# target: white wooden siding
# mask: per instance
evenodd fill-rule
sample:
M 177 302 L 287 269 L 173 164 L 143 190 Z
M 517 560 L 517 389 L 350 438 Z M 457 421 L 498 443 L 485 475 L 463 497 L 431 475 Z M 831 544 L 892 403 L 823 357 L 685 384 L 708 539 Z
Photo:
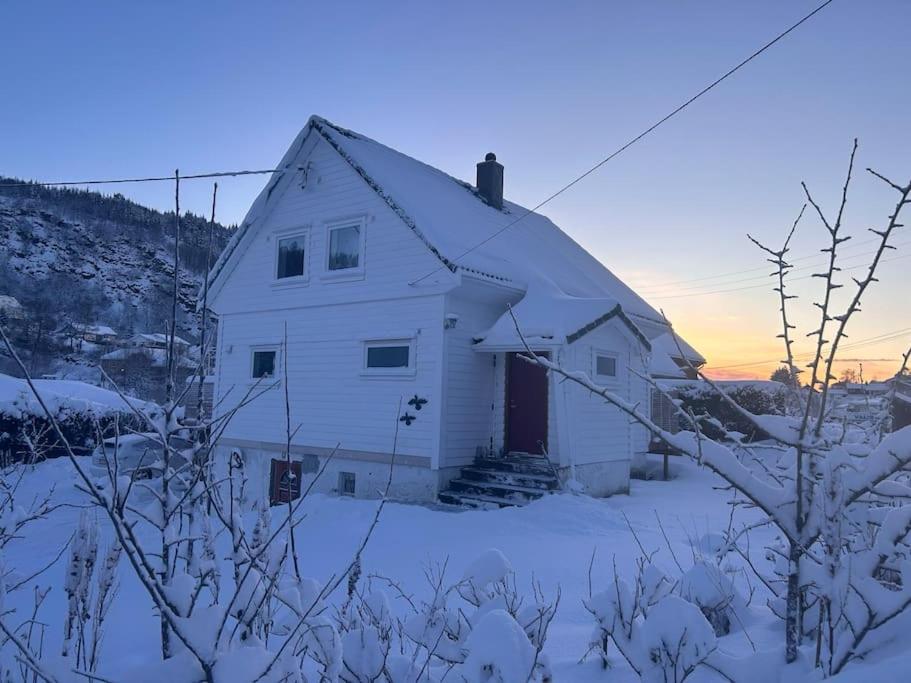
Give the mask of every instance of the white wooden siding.
M 392 452 L 398 402 L 418 419 L 409 426 L 399 425 L 398 453 L 433 458 L 440 428 L 435 408 L 440 400 L 439 391 L 441 328 L 441 298 L 434 296 L 388 302 L 381 307 L 370 303 L 340 304 L 336 306 L 295 308 L 281 311 L 230 314 L 222 317 L 219 385 L 220 413 L 236 405 L 255 382 L 250 378 L 250 351 L 257 346 L 282 343 L 286 322 L 288 338 L 288 366 L 292 429 L 299 427 L 294 444 L 331 448 L 338 442 L 344 449 L 388 453 Z M 285 442 L 284 387 L 278 386 L 252 401 L 234 416 L 223 435 L 227 438 L 280 444 Z M 364 340 L 388 337 L 400 338 L 405 334 L 414 335 L 415 374 L 398 377 L 374 376 L 364 372 Z M 430 401 L 419 413 L 406 404 L 414 394 Z M 282 380 L 282 366 L 278 366 L 276 379 L 260 381 L 259 388 Z M 279 365 L 285 360 L 280 353 Z
M 629 460 L 634 452 L 644 451 L 647 441 L 640 429 L 634 429 L 626 415 L 600 398 L 573 383 L 563 383 L 566 394 L 569 438 L 571 442 L 573 462 L 578 465 L 607 461 Z M 641 405 L 648 411 L 647 384 L 629 370 L 643 372 L 642 348 L 614 324 L 607 324 L 586 335 L 569 347 L 566 352 L 566 362 L 571 369 L 584 371 L 597 382 L 604 382 L 603 378 L 595 377 L 595 354 L 598 350 L 612 352 L 618 358 L 617 377 L 608 386 L 625 398 L 634 401 L 641 401 Z
M 473 348 L 473 339 L 491 326 L 503 312 L 505 304 L 494 300 L 482 301 L 451 294 L 446 301 L 446 314 L 459 316 L 455 328 L 446 331 L 444 346 L 444 404 L 441 467 L 452 467 L 471 464 L 478 447 L 491 448 L 494 430 L 495 378 L 498 368 L 494 366 L 494 354 L 476 352 Z
M 282 343 L 284 323 L 288 324 L 290 391 L 293 426 L 302 425 L 293 443 L 330 448 L 338 442 L 346 449 L 390 453 L 399 398 L 407 401 L 416 394 L 430 401 L 417 415 L 414 424 L 400 428 L 399 453 L 428 457 L 436 468 L 439 449 L 442 374 L 443 292 L 452 286 L 453 276 L 443 269 L 416 288 L 407 283 L 441 265 L 424 244 L 351 168 L 322 140 L 315 137 L 300 164 L 310 162 L 307 186 L 302 190 L 299 179 L 279 188 L 268 212 L 245 236 L 212 305 L 220 317 L 216 401 L 221 400 L 220 412 L 230 409 L 250 387 L 250 347 Z M 283 390 L 276 388 L 244 408 L 231 420 L 224 437 L 272 443 L 285 441 Z M 354 278 L 326 277 L 326 225 L 353 217 L 363 217 L 365 233 L 364 273 Z M 416 372 L 406 377 L 370 377 L 363 373 L 363 340 L 398 339 L 415 335 Z M 298 228 L 309 229 L 306 281 L 287 286 L 274 280 L 276 234 Z
M 222 314 L 269 310 L 279 310 L 308 305 L 328 305 L 364 300 L 393 299 L 433 291 L 437 280 L 451 286 L 452 280 L 448 270 L 443 269 L 417 287 L 409 286 L 409 282 L 439 267 L 441 263 L 426 246 L 326 142 L 317 138 L 308 159 L 311 166 L 306 187 L 301 189 L 299 177 L 282 188 L 261 224 L 254 224 L 241 244 L 224 282 L 213 301 L 213 309 Z M 344 219 L 363 217 L 365 234 L 364 275 L 351 278 L 340 278 L 339 273 L 328 273 L 326 267 L 327 225 Z M 277 233 L 293 234 L 297 228 L 309 230 L 305 281 L 286 284 L 274 280 Z

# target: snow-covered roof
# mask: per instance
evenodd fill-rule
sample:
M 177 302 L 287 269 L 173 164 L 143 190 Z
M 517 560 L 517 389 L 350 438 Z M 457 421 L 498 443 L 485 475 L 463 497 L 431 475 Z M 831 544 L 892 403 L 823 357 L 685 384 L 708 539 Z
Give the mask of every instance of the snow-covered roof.
M 668 331 L 661 315 L 601 263 L 546 217 L 505 200 L 502 211 L 488 205 L 471 185 L 362 135 L 338 126 L 318 116 L 312 116 L 277 168 L 292 170 L 309 134 L 317 134 L 334 148 L 438 258 L 442 267 L 454 272 L 461 271 L 466 275 L 510 285 L 522 290 L 553 293 L 557 297 L 613 301 L 649 340 Z M 249 227 L 263 218 L 271 195 L 283 173 L 276 173 L 253 205 L 244 221 L 213 268 L 211 278 L 213 286 Z M 705 361 L 701 355 L 681 340 L 688 357 L 697 362 Z M 511 325 L 511 318 L 505 316 L 503 329 Z M 503 229 L 521 218 L 514 227 Z
M 687 377 L 685 371 L 672 359 L 681 355 L 673 336 L 668 331 L 655 337 L 651 340 L 652 352 L 649 367 L 649 373 L 653 378 L 680 379 Z
M 129 341 L 135 344 L 162 344 L 167 345 L 169 342 L 169 335 L 162 333 L 137 333 L 132 336 Z M 175 345 L 182 346 L 191 346 L 190 342 L 176 335 L 174 338 Z
M 115 392 L 82 382 L 70 380 L 33 380 L 36 390 L 49 409 L 58 417 L 70 413 L 86 413 L 96 417 L 101 417 L 115 413 L 131 412 L 131 407 Z M 15 418 L 34 416 L 44 416 L 43 409 L 26 381 L 22 379 L 0 374 L 0 412 Z M 154 409 L 154 404 L 136 399 L 128 399 L 133 407 L 146 411 Z
M 15 297 L 8 295 L 0 294 L 0 309 L 20 309 L 22 308 L 21 304 Z
M 617 301 L 607 298 L 585 298 L 569 296 L 553 288 L 531 283 L 521 301 L 513 307 L 514 317 L 508 313 L 500 317 L 490 329 L 479 335 L 479 341 L 476 345 L 477 350 L 493 350 L 505 348 L 521 348 L 521 341 L 516 328 L 517 322 L 526 342 L 533 346 L 571 343 L 593 329 L 615 317 L 623 324 L 649 349 L 649 342 L 623 311 Z
M 92 334 L 100 336 L 117 336 L 118 333 L 112 328 L 106 325 L 78 323 L 73 323 L 72 328 L 84 334 Z
M 167 349 L 159 348 L 134 347 L 132 348 L 126 348 L 116 349 L 101 356 L 101 360 L 106 361 L 112 361 L 125 360 L 134 356 L 141 356 L 147 359 L 150 365 L 154 367 L 165 367 L 167 364 Z M 191 368 L 196 366 L 194 362 L 184 356 L 180 356 L 175 359 L 178 366 Z

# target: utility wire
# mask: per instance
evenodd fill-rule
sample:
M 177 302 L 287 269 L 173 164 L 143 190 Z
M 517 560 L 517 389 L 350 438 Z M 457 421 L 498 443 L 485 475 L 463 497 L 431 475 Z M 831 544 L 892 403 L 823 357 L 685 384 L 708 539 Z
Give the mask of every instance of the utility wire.
M 733 288 L 694 292 L 668 295 L 653 296 L 645 295 L 649 298 L 657 300 L 674 299 L 727 293 L 757 289 L 767 288 L 769 283 L 752 285 Z M 879 263 L 887 263 L 910 258 L 911 254 L 905 254 L 905 255 L 881 259 Z M 860 264 L 841 269 L 843 273 L 863 268 L 868 268 L 869 264 Z M 793 278 L 789 278 L 788 282 L 792 282 L 814 278 L 815 274 L 811 274 Z
M 39 182 L 28 181 L 12 183 L 0 183 L 0 188 L 13 187 L 30 187 L 39 186 L 44 187 L 67 186 L 96 185 L 172 181 L 176 180 L 173 174 L 168 176 L 152 177 L 126 178 L 99 180 L 71 181 Z M 285 169 L 268 169 L 264 170 L 251 170 L 225 171 L 186 175 L 180 175 L 180 181 L 184 180 L 269 174 L 284 172 Z
M 694 289 L 706 287 L 716 287 L 748 281 L 763 279 L 768 277 L 771 266 L 766 265 L 752 268 L 689 279 L 659 283 L 634 288 L 637 293 L 644 293 L 681 289 Z M 819 264 L 808 264 L 792 268 L 791 272 L 801 271 L 827 264 L 827 258 L 823 254 L 817 253 L 789 259 L 786 259 L 790 265 L 810 260 L 818 260 Z M 844 254 L 846 259 L 875 254 L 876 250 L 862 252 L 854 254 L 848 252 L 851 247 L 855 249 L 866 245 L 881 242 L 877 237 L 854 243 L 839 250 L 840 255 Z M 762 274 L 724 282 L 702 284 L 698 285 L 689 283 L 705 282 L 754 272 L 761 272 Z M 902 246 L 911 242 L 905 242 L 894 246 Z M 773 275 L 778 275 L 776 271 Z
M 679 294 L 687 294 L 698 295 L 708 293 L 710 289 L 729 286 L 744 283 L 757 283 L 764 282 L 769 285 L 769 274 L 750 277 L 710 284 L 684 286 L 680 287 L 664 287 L 660 289 L 635 288 L 636 293 L 645 298 L 663 298 L 667 296 Z M 820 263 L 789 269 L 788 274 L 804 273 L 808 271 L 815 271 L 826 264 Z M 845 256 L 843 262 L 855 261 L 873 255 L 877 251 L 871 251 Z M 895 244 L 895 248 L 908 245 L 911 241 Z M 789 277 L 788 280 L 807 279 L 804 277 Z M 765 285 L 755 284 L 756 289 Z M 852 267 L 858 267 L 867 264 L 860 264 Z M 774 272 L 773 277 L 778 275 Z
M 826 0 L 816 8 L 747 57 L 652 125 L 539 203 L 499 229 L 489 236 L 452 259 L 453 263 L 484 245 L 577 184 L 675 116 L 770 48 L 833 2 L 835 0 Z M 414 285 L 441 270 L 445 266 L 441 265 L 409 284 Z
M 854 350 L 893 341 L 911 334 L 911 327 L 909 327 L 861 340 L 842 346 L 842 350 Z M 768 359 L 751 362 L 747 362 L 718 366 L 707 365 L 705 369 L 710 370 L 730 369 L 745 367 L 750 367 L 772 363 L 780 363 L 781 359 Z M 815 354 L 812 353 L 795 354 L 795 360 L 810 360 Z M 851 359 L 837 359 L 845 363 Z M 882 360 L 893 360 L 891 359 L 879 359 Z

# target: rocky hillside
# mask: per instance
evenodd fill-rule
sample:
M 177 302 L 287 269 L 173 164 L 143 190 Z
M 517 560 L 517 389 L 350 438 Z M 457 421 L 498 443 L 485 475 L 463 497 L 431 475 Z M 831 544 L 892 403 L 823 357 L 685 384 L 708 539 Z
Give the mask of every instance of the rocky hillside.
M 0 293 L 15 297 L 23 304 L 29 320 L 29 344 L 42 345 L 34 330 L 52 331 L 69 322 L 106 324 L 122 334 L 163 331 L 169 318 L 173 271 L 174 215 L 140 206 L 118 194 L 109 195 L 79 190 L 38 187 L 1 187 L 17 180 L 0 177 L 0 286 Z M 209 224 L 205 218 L 191 214 L 181 215 L 181 280 L 178 325 L 181 335 L 193 339 L 196 333 L 195 299 L 205 271 Z M 215 225 L 212 261 L 222 249 L 230 236 L 230 227 Z

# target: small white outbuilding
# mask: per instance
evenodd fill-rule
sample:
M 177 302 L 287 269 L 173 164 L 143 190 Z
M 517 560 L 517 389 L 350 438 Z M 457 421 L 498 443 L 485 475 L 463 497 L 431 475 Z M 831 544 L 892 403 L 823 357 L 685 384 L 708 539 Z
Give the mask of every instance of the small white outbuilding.
M 209 304 L 219 317 L 215 396 L 216 413 L 231 415 L 221 437 L 221 449 L 242 452 L 249 469 L 265 476 L 286 451 L 285 380 L 291 415 L 291 457 L 299 463 L 305 483 L 324 467 L 315 489 L 373 497 L 385 484 L 391 461 L 396 462 L 391 493 L 401 499 L 431 500 L 478 457 L 495 458 L 516 452 L 549 459 L 563 480 L 573 478 L 597 496 L 628 490 L 630 459 L 648 449 L 648 435 L 615 410 L 573 384 L 559 382 L 518 357 L 525 342 L 569 368 L 582 371 L 642 405 L 649 406 L 647 374 L 657 361 L 666 374 L 670 366 L 705 360 L 681 339 L 682 355 L 662 344 L 660 359 L 652 356 L 652 341 L 670 332 L 662 316 L 547 218 L 503 199 L 503 168 L 492 154 L 478 164 L 477 185 L 466 183 L 370 139 L 314 116 L 299 134 L 214 267 L 210 277 Z M 521 336 L 506 306 L 512 306 Z

